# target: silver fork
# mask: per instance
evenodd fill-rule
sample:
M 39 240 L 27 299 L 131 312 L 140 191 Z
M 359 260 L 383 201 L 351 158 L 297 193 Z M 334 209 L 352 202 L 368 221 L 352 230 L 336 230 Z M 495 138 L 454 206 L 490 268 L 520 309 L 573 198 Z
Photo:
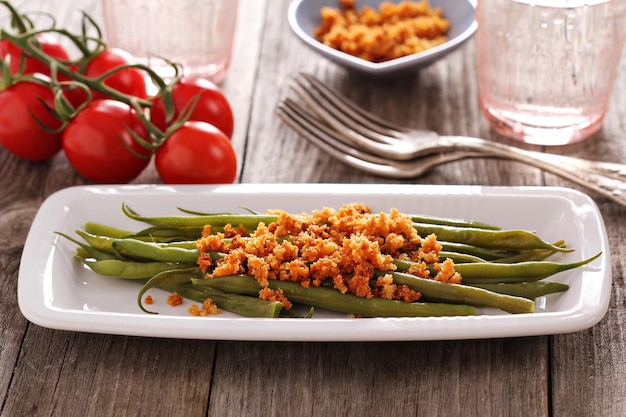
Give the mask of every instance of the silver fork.
M 376 175 L 400 179 L 413 178 L 421 175 L 437 165 L 469 157 L 497 157 L 519 161 L 555 174 L 601 194 L 621 204 L 626 206 L 626 165 L 614 163 L 592 161 L 566 156 L 530 151 L 483 139 L 459 136 L 441 136 L 434 132 L 398 127 L 366 111 L 344 97 L 332 91 L 309 74 L 301 74 L 290 87 L 304 105 L 289 97 L 284 97 L 278 105 L 277 112 L 281 119 L 305 138 L 334 157 L 354 167 Z
M 362 151 L 345 143 L 342 139 L 338 138 L 340 134 L 322 120 L 295 101 L 287 97 L 278 104 L 277 115 L 288 125 L 306 139 L 335 158 L 351 166 L 376 175 L 393 178 L 416 178 L 445 163 L 472 157 L 486 157 L 491 156 L 481 152 L 475 152 L 460 150 L 455 150 L 424 155 L 412 161 L 403 161 L 389 160 Z

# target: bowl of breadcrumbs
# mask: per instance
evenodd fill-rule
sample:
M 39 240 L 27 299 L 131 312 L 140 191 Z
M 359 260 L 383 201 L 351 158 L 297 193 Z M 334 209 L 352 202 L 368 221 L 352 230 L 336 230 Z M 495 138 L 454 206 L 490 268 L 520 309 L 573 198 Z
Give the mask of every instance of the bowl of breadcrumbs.
M 458 48 L 473 35 L 477 27 L 475 16 L 475 0 L 433 0 L 403 1 L 349 0 L 294 0 L 289 7 L 288 16 L 289 25 L 296 35 L 307 45 L 327 58 L 341 65 L 374 75 L 387 75 L 427 66 Z

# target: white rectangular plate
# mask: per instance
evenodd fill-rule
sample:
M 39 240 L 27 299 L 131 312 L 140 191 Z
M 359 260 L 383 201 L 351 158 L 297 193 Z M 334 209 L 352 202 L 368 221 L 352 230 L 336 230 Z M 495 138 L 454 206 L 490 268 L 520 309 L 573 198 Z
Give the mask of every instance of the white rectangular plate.
M 219 186 L 87 186 L 64 189 L 50 196 L 42 205 L 34 220 L 25 244 L 19 273 L 18 298 L 21 311 L 30 322 L 49 328 L 96 333 L 195 339 L 332 341 L 437 340 L 525 336 L 574 332 L 591 327 L 601 320 L 607 310 L 611 285 L 610 251 L 603 221 L 595 203 L 586 195 L 574 190 L 562 188 L 348 184 L 238 184 Z M 405 213 L 423 214 L 480 221 L 511 228 L 532 230 L 548 241 L 564 239 L 575 252 L 560 255 L 555 260 L 567 262 L 581 260 L 602 252 L 600 257 L 587 266 L 555 275 L 552 279 L 571 285 L 567 292 L 538 299 L 535 313 L 515 315 L 479 308 L 479 315 L 468 317 L 408 318 L 350 318 L 345 315 L 318 311 L 312 319 L 267 319 L 245 318 L 226 312 L 210 317 L 195 317 L 188 314 L 189 300 L 177 308 L 166 305 L 166 293 L 156 290 L 150 292 L 156 302 L 149 307 L 160 314 L 145 314 L 137 306 L 138 283 L 99 276 L 83 267 L 73 259 L 75 245 L 54 233 L 58 231 L 71 235 L 90 221 L 138 231 L 148 226 L 126 218 L 120 209 L 123 202 L 146 217 L 177 214 L 177 207 L 206 212 L 238 211 L 240 206 L 260 211 L 272 208 L 300 212 L 329 207 L 337 208 L 352 201 L 367 204 L 376 212 L 387 211 L 394 207 Z

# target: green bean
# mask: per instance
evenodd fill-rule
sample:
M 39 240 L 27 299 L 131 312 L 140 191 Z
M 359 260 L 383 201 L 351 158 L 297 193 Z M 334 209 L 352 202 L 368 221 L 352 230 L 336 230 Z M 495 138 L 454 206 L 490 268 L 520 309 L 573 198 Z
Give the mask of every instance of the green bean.
M 519 251 L 507 251 L 496 249 L 477 247 L 477 246 L 456 242 L 441 241 L 438 237 L 438 241 L 442 246 L 442 250 L 450 252 L 461 253 L 478 257 L 487 261 L 493 261 L 505 257 L 517 255 L 521 252 Z
M 157 226 L 178 227 L 203 227 L 207 225 L 211 225 L 217 227 L 223 227 L 229 224 L 235 227 L 241 224 L 247 231 L 254 231 L 260 222 L 267 224 L 277 221 L 278 216 L 274 215 L 236 214 L 220 214 L 201 216 L 179 216 L 149 217 L 141 216 L 123 203 L 122 209 L 124 213 L 130 218 Z
M 283 308 L 280 313 L 279 317 L 284 318 L 311 318 L 313 317 L 314 309 L 315 308 L 311 307 L 308 314 L 304 316 L 293 309 L 292 308 L 288 309 Z
M 76 256 L 74 257 L 96 273 L 105 276 L 126 279 L 148 279 L 161 272 L 168 270 L 182 268 L 188 268 L 189 265 L 172 264 L 161 262 L 145 262 L 127 261 L 116 259 L 111 259 L 95 260 L 83 258 Z
M 422 223 L 414 223 L 414 226 L 420 235 L 423 236 L 434 234 L 442 241 L 458 242 L 477 246 L 487 248 L 506 250 L 549 249 L 559 252 L 568 252 L 572 250 L 556 246 L 550 243 L 545 241 L 534 233 L 524 230 L 490 230 L 474 228 L 464 228 L 449 226 L 441 226 Z
M 601 256 L 601 252 L 589 258 L 581 261 L 569 263 L 561 263 L 549 261 L 534 261 L 514 263 L 500 263 L 492 262 L 455 264 L 454 268 L 462 277 L 464 283 L 468 284 L 473 283 L 492 283 L 505 282 L 512 283 L 528 281 L 538 281 L 558 273 L 580 267 L 589 263 Z M 396 259 L 393 261 L 399 272 L 406 272 L 414 262 Z M 428 265 L 432 273 L 435 273 L 433 265 Z
M 425 215 L 410 215 L 414 223 L 415 222 L 461 227 L 470 227 L 493 230 L 500 230 L 499 226 L 476 221 L 460 219 L 445 218 L 441 217 Z M 241 214 L 230 212 L 224 213 L 211 213 L 203 212 L 181 208 L 179 206 L 178 210 L 182 212 L 193 216 L 200 217 L 227 216 L 240 216 Z M 247 215 L 262 216 L 267 216 L 258 211 L 247 209 Z
M 515 255 L 512 255 L 494 260 L 494 262 L 505 263 L 515 263 L 527 261 L 534 261 L 543 260 L 548 258 L 556 253 L 553 249 L 535 249 L 521 252 Z M 556 246 L 565 247 L 565 241 L 561 240 L 552 244 Z
M 569 263 L 561 263 L 549 261 L 534 261 L 509 264 L 500 263 L 464 264 L 455 265 L 455 269 L 463 278 L 463 282 L 467 284 L 474 283 L 496 283 L 500 282 L 513 283 L 528 281 L 538 281 L 561 272 L 577 268 L 585 265 L 593 261 L 599 257 L 601 252 L 589 258 L 581 261 Z
M 176 240 L 178 241 L 164 242 L 151 242 L 161 248 L 180 248 L 190 250 L 195 250 L 197 247 L 197 240 L 186 240 L 182 241 Z
M 77 233 L 87 241 L 96 246 L 109 246 L 115 239 L 131 239 L 169 244 L 176 244 L 180 245 L 180 242 L 187 242 L 183 245 L 195 245 L 195 241 L 201 236 L 201 229 L 193 229 L 194 233 L 189 232 L 184 229 L 171 229 L 171 232 L 158 233 L 152 233 L 147 229 L 136 233 L 123 231 L 118 229 L 106 230 L 106 226 L 99 225 L 94 223 L 87 223 L 91 226 L 86 226 L 85 230 L 77 230 Z
M 154 226 L 142 230 L 129 236 L 130 237 L 141 239 L 147 237 L 154 241 L 160 241 L 164 242 L 180 240 L 196 240 L 201 237 L 202 233 L 203 227 L 174 227 Z
M 136 246 L 143 247 L 146 245 L 155 245 L 161 248 L 178 248 L 192 250 L 196 250 L 196 240 L 191 241 L 187 240 L 183 241 L 163 242 L 154 242 L 146 241 L 132 237 L 126 238 L 115 238 L 104 235 L 97 235 L 81 230 L 75 232 L 84 239 L 92 248 L 97 249 L 103 252 L 114 254 L 121 258 L 125 256 L 137 257 L 136 254 L 130 251 L 124 251 L 126 246 L 134 248 Z M 168 259 L 164 260 L 176 262 L 176 259 Z M 121 241 L 127 242 L 120 245 Z M 76 240 L 75 243 L 79 244 Z
M 486 261 L 505 263 L 512 263 L 525 261 L 542 260 L 548 258 L 557 252 L 553 249 L 535 249 L 516 251 L 495 249 L 479 247 L 457 242 L 453 242 L 439 241 L 443 248 L 442 252 L 449 252 L 465 254 L 477 257 Z M 560 240 L 551 244 L 563 248 L 567 247 L 564 240 Z
M 96 260 L 98 261 L 103 260 L 118 260 L 117 256 L 113 254 L 97 250 L 86 245 L 77 247 L 75 255 L 81 258 Z
M 141 259 L 165 262 L 172 262 L 193 265 L 197 264 L 200 253 L 197 249 L 187 249 L 179 247 L 168 246 L 164 246 L 154 243 L 141 241 L 133 239 L 117 239 L 112 244 L 113 249 L 123 256 L 128 256 Z
M 443 260 L 446 259 L 451 259 L 455 264 L 466 263 L 475 263 L 488 262 L 483 259 L 473 255 L 466 254 L 453 252 L 441 251 L 439 254 L 439 259 Z
M 349 294 L 343 294 L 335 289 L 320 287 L 314 287 L 306 288 L 298 283 L 284 281 L 270 280 L 269 287 L 275 289 L 280 288 L 285 296 L 292 302 L 304 304 L 333 311 L 370 317 L 394 317 L 401 316 L 410 317 L 474 315 L 475 311 L 474 307 L 459 304 L 407 302 L 377 298 L 367 298 Z M 208 279 L 193 279 L 192 283 L 199 286 L 203 285 L 220 289 L 224 291 L 250 295 L 257 294 L 261 287 L 254 278 L 242 274 Z
M 93 222 L 86 222 L 84 231 L 93 235 L 104 236 L 114 238 L 121 238 L 126 237 L 133 234 L 133 232 L 121 229 L 111 226 Z
M 156 287 L 171 292 L 175 292 L 188 299 L 203 303 L 208 297 L 221 309 L 245 316 L 250 317 L 262 317 L 273 318 L 278 317 L 284 306 L 281 302 L 272 302 L 260 299 L 256 297 L 243 296 L 238 294 L 229 294 L 217 289 L 192 285 L 190 280 L 194 277 L 197 278 L 202 276 L 201 271 L 197 268 L 189 268 L 185 269 L 164 271 L 156 275 L 146 282 L 138 294 L 138 304 L 143 311 L 149 313 L 154 313 L 144 308 L 142 300 L 144 294 L 151 288 Z
M 231 294 L 207 287 L 200 287 L 189 284 L 182 284 L 162 289 L 175 292 L 184 297 L 199 302 L 203 302 L 209 297 L 220 309 L 244 316 L 258 318 L 278 318 L 284 310 L 283 303 L 276 301 L 269 301 L 263 300 L 257 297 L 244 296 L 236 294 Z
M 69 240 L 77 245 L 78 247 L 75 254 L 81 258 L 91 258 L 95 260 L 116 259 L 115 255 L 109 252 L 104 251 L 75 239 L 70 236 L 60 232 L 54 232 L 57 234 Z
M 462 227 L 466 227 L 482 229 L 493 230 L 499 230 L 502 228 L 499 226 L 475 221 L 459 219 L 455 219 L 432 216 L 422 215 L 411 215 L 412 221 L 415 223 L 420 223 L 440 225 L 447 226 Z
M 201 211 L 197 211 L 179 207 L 176 209 L 186 214 L 188 214 L 196 216 L 203 216 L 224 215 L 230 215 L 237 214 L 239 213 L 231 212 L 225 212 L 213 213 Z M 250 212 L 248 213 L 255 214 L 262 214 L 258 212 L 254 212 L 250 210 L 246 210 Z
M 570 287 L 565 283 L 540 281 L 538 282 L 506 283 L 482 284 L 465 284 L 470 286 L 482 288 L 490 291 L 531 299 L 533 300 L 539 297 L 568 290 Z
M 80 236 L 91 246 L 101 251 L 110 253 L 114 253 L 112 245 L 116 238 L 105 236 L 96 235 L 83 230 L 76 230 L 76 233 Z
M 146 240 L 139 238 L 131 237 L 129 238 L 124 238 L 124 240 L 128 240 L 133 239 L 131 240 L 147 243 L 149 243 L 161 248 L 180 248 L 184 249 L 193 250 L 197 248 L 197 240 L 183 240 L 165 241 L 167 242 L 160 241 L 156 241 Z M 115 246 L 115 241 L 113 243 Z
M 534 310 L 534 302 L 525 298 L 501 294 L 483 289 L 460 284 L 445 283 L 429 279 L 420 278 L 409 274 L 395 272 L 391 273 L 394 283 L 407 286 L 415 291 L 420 292 L 424 298 L 431 300 L 456 303 L 461 303 L 475 306 L 488 307 L 494 307 L 510 313 L 532 313 Z
M 441 217 L 425 215 L 417 215 L 415 214 L 410 216 L 414 222 L 420 222 L 424 223 L 444 225 L 460 227 L 470 227 L 494 230 L 500 230 L 499 226 L 476 221 L 460 219 L 445 218 Z M 217 216 L 238 216 L 241 214 L 230 212 L 214 213 L 210 213 L 186 209 L 178 207 L 178 210 L 184 213 L 194 216 L 210 216 L 208 217 Z M 244 208 L 248 213 L 257 216 L 267 216 L 262 213 L 255 210 Z

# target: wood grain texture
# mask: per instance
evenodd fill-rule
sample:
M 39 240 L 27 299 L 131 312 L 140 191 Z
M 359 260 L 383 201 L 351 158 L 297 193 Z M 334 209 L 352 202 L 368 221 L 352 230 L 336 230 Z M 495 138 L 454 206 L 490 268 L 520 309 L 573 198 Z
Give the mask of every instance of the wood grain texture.
M 626 210 L 592 194 L 605 218 L 612 254 L 613 289 L 608 313 L 596 327 L 574 334 L 523 338 L 429 342 L 359 343 L 287 343 L 174 340 L 66 332 L 42 328 L 26 321 L 19 311 L 16 296 L 20 256 L 31 223 L 43 199 L 59 189 L 88 183 L 74 172 L 62 154 L 43 164 L 24 163 L 0 148 L 0 280 L 3 290 L 0 298 L 0 416 L 284 416 L 409 416 L 532 416 L 577 417 L 626 415 L 626 288 L 623 259 L 626 254 Z M 235 111 L 236 123 L 233 143 L 239 157 L 240 183 L 395 183 L 399 181 L 375 177 L 342 165 L 301 138 L 274 116 L 277 102 L 288 92 L 288 80 L 299 71 L 308 71 L 378 115 L 401 124 L 451 134 L 477 136 L 508 142 L 492 132 L 478 109 L 475 63 L 475 44 L 472 40 L 442 61 L 414 73 L 391 79 L 373 79 L 338 67 L 306 48 L 290 31 L 285 15 L 290 0 L 240 0 L 240 17 L 233 63 L 223 87 Z M 514 162 L 492 159 L 478 159 L 446 164 L 421 177 L 401 182 L 427 184 L 538 185 L 577 187 L 553 175 Z M 549 150 L 557 153 L 626 163 L 626 59 L 622 59 L 620 70 L 603 131 L 583 143 Z M 96 0 L 24 0 L 20 5 L 52 11 L 60 25 L 75 25 L 78 10 L 86 10 L 99 19 L 100 3 Z M 152 164 L 134 183 L 159 183 L 157 174 Z
M 209 391 L 214 358 L 215 342 L 178 340 L 162 340 L 155 344 L 153 339 L 82 334 L 49 330 L 31 324 L 21 350 L 39 353 L 20 358 L 17 364 L 12 388 L 3 407 L 3 415 L 82 416 L 119 416 L 162 415 L 183 415 L 198 416 L 205 414 L 207 392 Z
M 217 351 L 210 416 L 229 416 L 252 415 L 275 416 L 289 415 L 308 416 L 437 416 L 502 416 L 523 409 L 526 416 L 548 416 L 547 355 L 547 338 L 519 339 L 482 341 L 402 343 L 221 343 Z M 533 379 L 533 383 L 526 384 L 519 379 L 520 375 Z

